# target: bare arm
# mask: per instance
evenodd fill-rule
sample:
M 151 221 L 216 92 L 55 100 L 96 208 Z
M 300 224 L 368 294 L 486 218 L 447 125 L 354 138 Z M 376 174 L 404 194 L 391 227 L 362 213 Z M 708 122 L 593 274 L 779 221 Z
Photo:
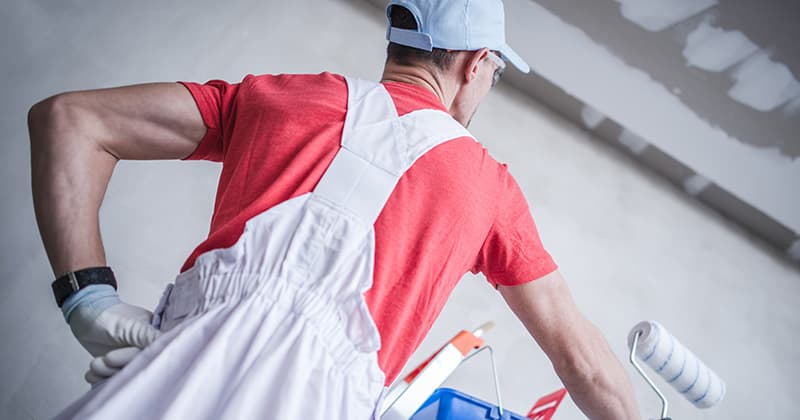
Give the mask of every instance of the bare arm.
M 577 405 L 590 419 L 631 420 L 640 418 L 632 387 L 621 365 L 612 352 L 603 335 L 578 310 L 560 273 L 555 272 L 540 279 L 518 286 L 508 287 L 500 286 L 499 291 L 509 305 L 550 359 L 557 373 Z
M 174 159 L 186 157 L 196 148 L 206 129 L 196 105 L 187 89 L 176 83 L 155 83 L 114 88 L 63 93 L 37 103 L 29 111 L 28 120 L 31 149 L 32 186 L 34 207 L 41 236 L 55 276 L 87 267 L 107 265 L 99 228 L 99 209 L 116 162 L 120 159 Z

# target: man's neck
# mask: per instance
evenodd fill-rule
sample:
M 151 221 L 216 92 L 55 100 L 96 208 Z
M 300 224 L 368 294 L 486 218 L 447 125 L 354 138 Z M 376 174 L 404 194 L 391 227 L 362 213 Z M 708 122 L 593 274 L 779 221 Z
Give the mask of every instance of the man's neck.
M 455 96 L 449 91 L 448 87 L 443 79 L 439 74 L 417 66 L 404 66 L 391 63 L 387 63 L 382 76 L 381 82 L 397 82 L 406 83 L 423 87 L 435 94 L 446 108 L 450 109 Z

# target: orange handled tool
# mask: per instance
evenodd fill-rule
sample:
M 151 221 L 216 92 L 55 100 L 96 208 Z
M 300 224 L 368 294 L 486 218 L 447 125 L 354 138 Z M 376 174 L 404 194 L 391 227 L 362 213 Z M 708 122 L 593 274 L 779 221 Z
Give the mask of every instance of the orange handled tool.
M 396 419 L 408 419 L 453 372 L 472 350 L 482 347 L 485 342 L 479 337 L 495 325 L 491 322 L 487 322 L 471 332 L 462 330 L 446 344 L 406 376 L 391 387 L 385 398 L 385 403 L 381 411 L 382 418 L 387 420 Z

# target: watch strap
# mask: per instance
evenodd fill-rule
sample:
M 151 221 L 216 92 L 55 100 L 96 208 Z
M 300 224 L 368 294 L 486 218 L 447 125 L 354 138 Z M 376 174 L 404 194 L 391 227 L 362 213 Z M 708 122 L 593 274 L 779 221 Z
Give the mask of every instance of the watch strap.
M 67 273 L 53 281 L 51 285 L 57 305 L 61 307 L 66 299 L 73 293 L 87 286 L 95 284 L 107 284 L 113 286 L 116 291 L 117 285 L 115 277 L 110 267 L 93 267 Z

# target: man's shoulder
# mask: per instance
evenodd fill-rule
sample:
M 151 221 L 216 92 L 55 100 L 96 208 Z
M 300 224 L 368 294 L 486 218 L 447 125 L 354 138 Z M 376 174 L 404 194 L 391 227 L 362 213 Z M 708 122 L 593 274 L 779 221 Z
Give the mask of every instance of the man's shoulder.
M 338 109 L 344 106 L 347 96 L 347 89 L 344 76 L 327 72 L 316 74 L 272 74 L 248 75 L 242 80 L 240 92 L 241 99 L 246 102 L 269 103 L 273 105 L 284 104 L 290 108 L 317 108 L 317 107 Z
M 244 77 L 241 84 L 262 85 L 269 85 L 280 86 L 285 88 L 307 86 L 315 86 L 318 88 L 328 85 L 342 86 L 345 82 L 345 77 L 339 74 L 328 72 L 313 74 L 291 73 L 269 74 L 249 74 Z

